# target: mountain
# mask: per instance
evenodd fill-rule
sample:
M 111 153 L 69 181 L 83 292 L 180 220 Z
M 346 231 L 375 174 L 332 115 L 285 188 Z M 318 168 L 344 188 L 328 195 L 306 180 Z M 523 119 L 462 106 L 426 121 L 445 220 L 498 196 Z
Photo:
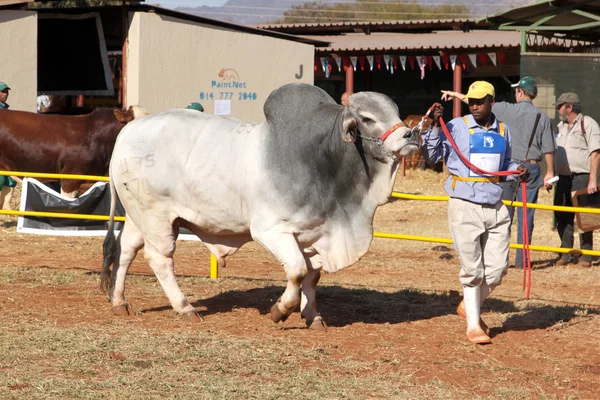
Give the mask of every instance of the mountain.
M 192 8 L 188 7 L 179 7 L 174 10 L 241 25 L 250 25 L 271 23 L 275 21 L 283 19 L 283 13 L 293 6 L 309 2 L 311 1 L 275 0 L 229 0 L 222 6 L 215 7 L 205 6 Z M 470 15 L 466 15 L 458 18 L 478 18 L 488 15 L 492 15 L 507 10 L 534 3 L 537 0 L 496 0 L 493 2 L 483 2 L 479 0 L 418 0 L 415 2 L 425 5 L 430 4 L 434 6 L 442 3 L 462 5 L 466 4 L 471 11 Z M 340 2 L 348 2 L 348 0 L 340 0 Z M 399 0 L 389 0 L 397 3 Z M 319 22 L 317 21 L 306 21 L 309 22 Z M 326 1 L 331 4 L 331 0 Z M 412 1 L 408 0 L 407 3 Z
M 304 1 L 259 0 L 229 0 L 222 6 L 215 7 L 203 6 L 194 8 L 184 7 L 178 7 L 175 10 L 209 18 L 242 25 L 250 25 L 270 23 L 283 18 L 283 13 L 288 9 L 295 5 L 299 5 L 304 3 Z

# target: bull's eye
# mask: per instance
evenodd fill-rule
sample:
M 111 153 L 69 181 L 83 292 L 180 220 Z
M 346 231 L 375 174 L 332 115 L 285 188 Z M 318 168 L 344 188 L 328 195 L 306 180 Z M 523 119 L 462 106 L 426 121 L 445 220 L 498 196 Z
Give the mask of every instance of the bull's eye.
M 361 118 L 362 122 L 363 123 L 368 125 L 369 124 L 375 123 L 374 122 L 374 120 L 368 117 L 363 117 Z

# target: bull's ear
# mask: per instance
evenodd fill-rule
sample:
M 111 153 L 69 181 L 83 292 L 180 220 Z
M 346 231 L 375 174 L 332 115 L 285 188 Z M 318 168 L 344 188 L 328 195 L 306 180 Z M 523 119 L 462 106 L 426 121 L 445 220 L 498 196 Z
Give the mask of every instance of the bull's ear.
M 123 111 L 119 109 L 114 109 L 114 114 L 118 121 L 122 123 L 127 123 L 133 120 L 134 118 L 133 112 L 131 110 L 131 106 L 127 111 Z
M 342 132 L 342 137 L 344 141 L 348 142 L 352 142 L 356 140 L 358 130 L 357 128 L 357 124 L 356 120 L 352 114 L 346 109 L 345 109 L 343 113 Z

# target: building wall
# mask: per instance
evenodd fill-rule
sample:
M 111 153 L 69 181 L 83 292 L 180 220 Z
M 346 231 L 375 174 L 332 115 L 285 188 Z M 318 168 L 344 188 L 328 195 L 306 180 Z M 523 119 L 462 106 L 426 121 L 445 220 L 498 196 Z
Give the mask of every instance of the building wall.
M 295 82 L 314 84 L 314 46 L 279 39 L 222 29 L 151 13 L 138 12 L 130 16 L 127 76 L 127 105 L 138 104 L 152 113 L 171 108 L 184 107 L 191 102 L 200 102 L 207 113 L 225 112 L 230 106 L 230 116 L 248 121 L 264 121 L 263 105 L 271 91 L 286 83 Z M 303 75 L 297 79 L 302 64 Z
M 0 81 L 5 82 L 11 89 L 7 102 L 11 109 L 36 112 L 37 84 L 37 11 L 0 10 Z

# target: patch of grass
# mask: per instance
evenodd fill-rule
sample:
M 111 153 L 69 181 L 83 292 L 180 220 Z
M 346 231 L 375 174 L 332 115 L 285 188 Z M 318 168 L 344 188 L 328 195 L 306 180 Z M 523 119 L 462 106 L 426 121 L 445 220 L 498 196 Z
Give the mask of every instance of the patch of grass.
M 34 269 L 28 268 L 4 267 L 0 269 L 0 283 L 8 284 L 23 283 L 30 287 L 36 287 L 40 286 L 49 287 L 56 287 L 70 285 L 80 281 L 81 277 L 71 271 L 67 271 L 47 268 L 38 268 Z M 96 278 L 88 275 L 85 280 L 87 284 L 94 282 Z
M 429 398 L 452 398 L 459 393 L 454 389 L 439 382 L 421 386 L 400 368 L 390 368 L 389 363 L 358 361 L 352 358 L 336 358 L 323 348 L 305 348 L 286 338 L 241 338 L 221 334 L 217 336 L 205 331 L 180 332 L 176 334 L 152 329 L 129 329 L 126 322 L 101 327 L 84 325 L 68 329 L 61 329 L 48 322 L 28 320 L 20 321 L 8 321 L 0 335 L 0 397 L 5 398 L 104 398 L 137 399 L 141 398 L 208 399 L 277 399 L 291 396 L 306 399 Z

